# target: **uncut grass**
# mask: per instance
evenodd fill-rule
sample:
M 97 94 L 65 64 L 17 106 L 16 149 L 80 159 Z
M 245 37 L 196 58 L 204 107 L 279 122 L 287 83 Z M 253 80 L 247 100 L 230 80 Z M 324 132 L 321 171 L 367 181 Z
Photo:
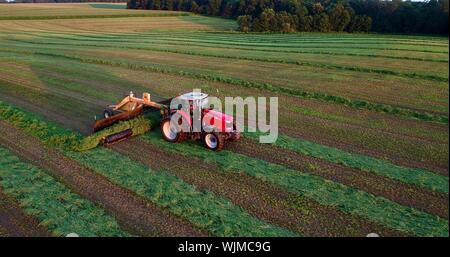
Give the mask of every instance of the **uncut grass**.
M 42 170 L 32 165 L 23 162 L 17 157 L 5 149 L 0 147 L 0 176 L 2 179 L 0 183 L 5 193 L 13 196 L 20 202 L 26 213 L 37 217 L 41 225 L 45 226 L 57 236 L 63 236 L 75 232 L 81 236 L 129 236 L 129 234 L 121 230 L 115 219 L 107 214 L 103 210 L 92 203 L 71 192 L 67 187 L 57 181 Z
M 296 234 L 264 222 L 250 215 L 242 209 L 234 205 L 230 202 L 207 191 L 198 191 L 192 186 L 177 178 L 162 171 L 154 171 L 123 156 L 104 148 L 98 148 L 85 152 L 75 152 L 68 150 L 78 145 L 81 136 L 42 121 L 36 116 L 25 113 L 2 103 L 0 115 L 3 119 L 27 133 L 37 137 L 50 146 L 65 150 L 64 154 L 76 160 L 118 184 L 133 191 L 137 194 L 150 200 L 162 208 L 167 208 L 173 213 L 186 219 L 200 228 L 206 229 L 218 236 L 292 236 Z
M 330 140 L 356 143 L 362 147 L 380 149 L 388 156 L 414 156 L 421 159 L 430 159 L 432 163 L 441 163 L 446 168 L 446 143 L 448 139 L 446 128 L 430 124 L 425 124 L 407 120 L 399 122 L 396 118 L 389 118 L 378 115 L 349 111 L 330 104 L 317 103 L 313 101 L 300 100 L 287 97 L 283 97 L 283 102 L 289 103 L 280 107 L 280 125 L 300 131 L 323 131 L 323 136 L 330 138 Z M 84 88 L 84 84 L 99 80 L 98 86 L 101 90 L 103 75 L 98 78 L 93 74 L 85 74 L 84 70 L 90 70 L 95 71 L 99 74 L 107 73 L 109 77 L 114 77 L 109 85 L 114 92 L 115 99 L 109 99 L 107 90 L 103 96 L 103 90 L 99 95 L 89 96 L 88 91 L 78 96 L 79 100 L 94 99 L 87 108 L 91 114 L 76 113 L 85 120 L 84 124 L 89 124 L 95 114 L 99 114 L 102 110 L 101 105 L 96 103 L 105 100 L 112 102 L 119 101 L 122 95 L 122 90 L 114 91 L 114 89 L 121 87 L 121 80 L 126 85 L 123 91 L 133 90 L 138 93 L 137 89 L 144 91 L 149 91 L 153 94 L 169 97 L 192 89 L 193 85 L 200 85 L 201 89 L 213 95 L 222 96 L 233 92 L 243 96 L 252 95 L 259 95 L 258 91 L 235 87 L 225 84 L 217 83 L 204 85 L 201 81 L 181 78 L 174 76 L 132 71 L 120 68 L 114 68 L 108 69 L 94 65 L 79 65 L 75 62 L 68 62 L 58 66 L 58 74 L 63 74 L 70 81 L 74 76 L 72 71 L 79 71 L 85 77 L 89 78 L 77 84 L 80 89 Z M 47 62 L 38 62 L 39 68 L 45 71 L 50 69 L 51 61 Z M 66 95 L 75 96 L 74 92 L 67 91 Z M 35 96 L 29 96 L 28 99 L 39 99 Z M 54 85 L 48 88 L 52 93 Z M 30 93 L 26 88 L 23 93 Z M 68 114 L 69 117 L 74 117 L 74 114 Z M 331 124 L 324 124 L 324 120 Z M 117 78 L 110 75 L 114 73 Z M 435 133 L 429 133 L 431 129 Z M 102 72 L 97 71 L 102 68 Z M 353 124 L 350 128 L 348 124 Z M 214 89 L 218 89 L 219 93 Z M 19 93 L 16 97 L 20 97 Z

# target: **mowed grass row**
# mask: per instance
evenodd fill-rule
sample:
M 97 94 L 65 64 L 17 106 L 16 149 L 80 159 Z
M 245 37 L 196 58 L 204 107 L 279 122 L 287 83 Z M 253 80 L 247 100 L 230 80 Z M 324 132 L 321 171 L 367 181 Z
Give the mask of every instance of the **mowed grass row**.
M 83 37 L 89 39 L 102 39 L 117 40 L 125 42 L 130 41 L 156 39 L 160 38 L 164 40 L 170 38 L 183 40 L 184 39 L 194 41 L 199 40 L 223 42 L 250 43 L 265 43 L 271 46 L 277 45 L 283 48 L 283 44 L 292 44 L 293 47 L 302 47 L 304 43 L 318 43 L 319 47 L 324 43 L 344 44 L 348 44 L 352 45 L 361 43 L 363 45 L 381 45 L 383 49 L 387 45 L 394 47 L 397 45 L 405 45 L 411 47 L 404 50 L 405 51 L 409 50 L 418 52 L 422 51 L 426 53 L 449 53 L 446 47 L 449 43 L 448 39 L 444 37 L 420 37 L 420 39 L 412 39 L 399 35 L 393 35 L 389 38 L 385 38 L 382 34 L 373 34 L 369 35 L 365 34 L 339 34 L 339 37 L 330 33 L 296 33 L 288 34 L 266 33 L 244 33 L 229 31 L 199 31 L 193 30 L 188 32 L 180 30 L 156 30 L 141 32 L 108 32 L 98 33 L 95 31 L 80 31 L 74 34 L 62 31 L 57 31 L 47 30 L 44 34 L 58 36 L 68 36 L 73 35 Z M 211 21 L 210 17 L 194 16 L 180 17 L 185 20 L 195 20 L 206 23 Z M 14 31 L 15 34 L 31 34 L 37 32 L 29 31 Z M 250 45 L 253 47 L 258 47 L 258 45 Z M 227 19 L 222 21 L 227 24 Z
M 80 19 L 54 19 L 32 20 L 3 20 L 0 24 L 0 31 L 10 32 L 42 32 L 53 31 L 77 33 L 89 31 L 89 33 L 103 33 L 108 32 L 112 33 L 121 32 L 159 30 L 181 30 L 185 31 L 200 30 L 233 30 L 237 27 L 235 20 L 225 20 L 220 18 L 192 15 L 181 15 L 171 16 L 151 15 L 148 17 L 138 17 L 140 16 L 105 18 L 92 18 L 88 17 Z M 150 15 L 153 12 L 143 12 Z
M 141 10 L 126 10 L 126 3 L 114 4 L 99 4 L 79 3 L 49 4 L 48 3 L 42 4 L 43 3 L 37 4 L 22 3 L 20 4 L 6 5 L 4 4 L 0 5 L 0 20 L 6 20 L 25 19 L 29 20 L 44 19 L 58 19 L 89 18 L 127 17 L 140 16 L 145 16 L 186 15 L 189 13 L 158 10 L 147 11 Z
M 91 44 L 81 40 L 64 42 L 47 39 L 38 41 L 34 40 L 30 44 L 13 42 L 16 46 L 56 49 L 63 50 L 65 44 L 74 44 L 71 48 L 76 52 L 84 55 L 88 52 L 96 51 L 96 57 L 107 57 L 111 59 L 115 58 L 119 61 L 133 59 L 135 63 L 147 63 L 174 66 L 179 69 L 202 73 L 219 73 L 219 75 L 264 84 L 269 84 L 296 90 L 325 94 L 329 95 L 380 103 L 394 106 L 443 113 L 448 113 L 448 84 L 443 82 L 422 80 L 415 78 L 404 78 L 387 74 L 368 74 L 347 70 L 334 70 L 330 72 L 328 68 L 301 66 L 296 69 L 297 57 L 289 55 L 279 56 L 275 54 L 247 51 L 226 51 L 222 52 L 218 49 L 206 49 L 197 47 L 183 46 L 172 47 L 159 44 L 151 44 L 147 46 L 140 44 L 117 44 L 114 48 L 125 48 L 118 51 L 111 48 L 110 44 Z M 448 72 L 447 65 L 441 63 L 425 64 L 421 62 L 400 61 L 402 62 L 388 62 L 397 67 L 391 69 L 409 72 L 423 71 L 425 65 L 432 74 L 444 74 Z M 331 64 L 347 63 L 351 65 L 368 66 L 378 62 L 372 58 L 355 58 L 336 58 L 340 61 L 330 60 Z M 298 56 L 302 60 L 315 60 L 321 65 L 328 65 L 324 59 L 312 54 Z M 271 76 L 253 76 L 254 73 L 270 73 L 273 69 Z M 378 66 L 389 65 L 380 60 Z M 164 60 L 159 52 L 164 52 Z M 267 66 L 262 62 L 270 62 Z
M 169 46 L 165 43 L 172 41 L 168 38 L 167 42 L 161 41 L 158 45 L 151 42 L 144 45 L 141 43 L 137 45 L 133 43 L 127 43 L 115 42 L 119 44 L 112 45 L 110 41 L 104 42 L 101 44 L 97 43 L 93 44 L 90 40 L 80 40 L 73 43 L 73 39 L 63 38 L 63 40 L 54 40 L 50 41 L 48 37 L 43 37 L 47 40 L 15 40 L 13 41 L 34 44 L 47 44 L 71 46 L 100 47 L 115 48 L 132 49 L 152 51 L 172 53 L 207 57 L 222 58 L 263 62 L 288 64 L 311 67 L 368 73 L 384 74 L 410 78 L 416 78 L 444 82 L 448 80 L 448 76 L 441 76 L 448 71 L 441 63 L 448 63 L 448 60 L 442 59 L 430 59 L 431 62 L 438 62 L 436 65 L 432 63 L 428 74 L 423 72 L 422 62 L 427 60 L 412 58 L 391 56 L 396 59 L 407 60 L 409 61 L 390 64 L 383 60 L 376 59 L 371 62 L 366 58 L 380 57 L 375 55 L 343 54 L 354 58 L 335 58 L 327 61 L 317 59 L 317 54 L 322 54 L 321 52 L 311 53 L 306 52 L 302 54 L 290 52 L 289 55 L 280 56 L 280 53 L 272 54 L 265 51 L 260 52 L 244 51 L 227 50 L 198 48 L 184 46 L 180 47 Z M 411 61 L 418 61 L 421 63 L 415 63 L 411 64 Z M 328 53 L 328 55 L 343 55 L 339 54 Z
M 324 48 L 324 42 L 317 42 L 312 46 L 320 48 L 315 49 L 303 44 L 298 44 L 297 46 L 283 47 L 281 50 L 279 47 L 232 46 L 228 44 L 229 40 L 233 41 L 241 35 L 235 33 L 226 38 L 218 39 L 217 43 L 194 42 L 181 42 L 173 41 L 185 38 L 191 38 L 203 40 L 209 37 L 211 33 L 204 33 L 192 32 L 180 34 L 176 32 L 156 33 L 149 34 L 145 33 L 141 33 L 130 36 L 125 33 L 112 36 L 107 34 L 97 34 L 73 33 L 69 34 L 64 32 L 53 32 L 47 31 L 38 33 L 34 32 L 18 33 L 19 32 L 10 33 L 11 36 L 26 35 L 37 37 L 55 37 L 62 37 L 68 39 L 90 42 L 117 43 L 116 45 L 130 44 L 152 46 L 156 44 L 167 44 L 173 47 L 177 45 L 191 48 L 194 47 L 206 47 L 213 48 L 217 53 L 226 49 L 245 50 L 244 54 L 248 52 L 252 52 L 256 50 L 263 51 L 267 53 L 274 53 L 274 57 L 276 57 L 275 53 L 292 53 L 303 54 L 302 57 L 309 53 L 318 54 L 358 57 L 369 57 L 373 62 L 377 63 L 377 59 L 373 59 L 374 57 L 415 61 L 448 62 L 448 50 L 444 54 L 430 53 L 415 53 L 408 51 L 388 51 L 372 49 L 362 50 L 355 49 L 355 45 L 350 45 L 346 48 L 341 48 L 333 49 L 333 47 L 341 45 L 341 43 L 336 43 L 328 48 Z M 404 70 L 401 65 L 397 66 L 393 66 L 395 62 L 383 62 L 389 68 Z M 353 63 L 368 65 L 373 63 L 369 62 L 364 62 L 364 59 L 350 58 L 355 60 Z M 337 60 L 326 60 L 331 62 L 341 61 L 345 64 L 345 58 L 333 58 Z M 316 36 L 316 38 L 324 37 L 325 43 L 334 37 L 320 36 Z M 411 71 L 414 71 L 414 65 L 409 64 L 409 62 L 403 62 L 406 67 L 411 66 Z M 294 40 L 287 37 L 282 41 L 285 43 Z M 376 38 L 371 41 L 374 45 L 381 40 Z M 353 37 L 352 41 L 359 42 L 358 37 Z M 429 39 L 428 45 L 433 45 L 433 40 Z M 374 68 L 383 68 L 382 63 Z M 417 51 L 426 50 L 421 47 L 416 49 Z M 392 41 L 391 46 L 396 45 L 396 41 Z M 437 68 L 431 68 L 429 72 L 433 72 Z M 308 36 L 297 36 L 297 38 L 302 38 Z M 423 68 L 415 71 L 419 72 L 423 71 Z M 280 43 L 272 43 L 276 46 Z M 443 68 L 442 72 L 447 72 Z M 265 34 L 260 35 L 262 38 Z
M 245 62 L 236 62 L 236 68 L 247 64 L 244 74 L 238 70 L 233 70 L 232 66 L 226 65 L 222 70 L 222 74 L 247 80 L 255 80 L 261 83 L 268 83 L 296 89 L 300 87 L 306 91 L 319 92 L 331 95 L 339 95 L 350 98 L 362 99 L 368 101 L 377 101 L 382 103 L 415 109 L 421 109 L 447 113 L 448 106 L 448 84 L 443 82 L 424 81 L 419 79 L 403 79 L 391 75 L 373 74 L 367 74 L 343 70 L 337 70 L 330 73 L 327 68 L 322 68 L 303 66 L 296 68 L 282 63 L 297 63 L 298 59 L 308 62 L 314 61 L 326 65 L 330 63 L 352 67 L 354 65 L 365 68 L 370 67 L 380 68 L 388 70 L 412 73 L 423 73 L 425 65 L 430 74 L 440 76 L 448 73 L 448 66 L 443 63 L 437 63 L 425 64 L 421 61 L 390 61 L 381 59 L 365 57 L 319 58 L 314 54 L 301 54 L 297 56 L 285 52 L 282 56 L 278 53 L 231 50 L 222 51 L 220 47 L 226 44 L 211 44 L 207 49 L 198 46 L 194 47 L 188 43 L 175 46 L 166 46 L 173 43 L 170 39 L 171 32 L 166 32 L 168 39 L 159 40 L 156 35 L 150 42 L 138 43 L 140 39 L 134 39 L 127 43 L 117 42 L 113 47 L 124 47 L 123 51 L 115 51 L 111 49 L 114 55 L 128 52 L 131 58 L 138 60 L 152 58 L 159 53 L 147 53 L 147 50 L 179 53 L 184 55 L 166 54 L 166 62 L 171 62 L 175 65 L 179 65 L 175 58 L 181 59 L 186 58 L 197 64 L 191 66 L 203 68 L 202 63 L 209 64 L 216 58 L 221 64 L 233 62 L 235 57 L 250 60 Z M 85 35 L 65 35 L 64 38 L 70 38 L 70 43 L 102 45 L 97 41 L 91 42 L 89 40 L 99 40 L 92 34 L 93 39 Z M 250 76 L 259 71 L 267 74 L 268 65 L 263 65 L 258 61 L 250 61 L 251 59 L 274 61 L 272 75 L 264 78 Z M 52 32 L 34 34 L 44 36 L 45 40 L 40 43 L 54 43 L 50 48 L 60 48 L 56 45 L 61 42 L 50 39 L 45 36 Z M 101 44 L 110 45 L 109 39 L 103 38 Z M 346 51 L 351 52 L 357 51 L 350 46 Z M 184 57 L 185 54 L 194 55 L 199 57 Z M 394 52 L 388 51 L 389 56 L 396 56 Z M 144 50 L 142 51 L 129 51 L 135 48 Z M 83 49 L 75 46 L 70 49 Z M 221 58 L 213 57 L 220 53 Z M 162 60 L 155 60 L 152 62 L 162 62 Z M 135 55 L 142 56 L 135 59 Z M 158 44 L 153 41 L 160 40 Z M 254 73 L 250 67 L 255 68 Z M 189 33 L 185 36 L 197 33 Z M 232 60 L 221 60 L 227 58 Z M 211 72 L 206 70 L 200 72 Z M 212 33 L 203 33 L 207 35 Z M 274 65 L 278 63 L 283 65 Z
M 435 190 L 441 192 L 448 193 L 448 178 L 420 169 L 401 167 L 393 164 L 386 161 L 367 156 L 349 153 L 336 148 L 329 147 L 298 138 L 293 138 L 282 134 L 276 144 L 293 151 L 317 158 L 351 167 L 376 173 L 380 175 L 399 180 L 403 182 L 425 187 L 431 190 Z M 60 87 L 60 86 L 73 92 L 77 92 L 81 87 L 79 84 L 75 84 L 70 81 L 64 79 L 60 80 L 50 79 L 41 75 L 40 80 L 45 81 L 47 85 L 55 87 Z M 106 95 L 93 89 L 92 92 L 86 92 L 90 95 L 103 99 L 107 99 L 113 102 L 118 96 L 106 91 Z M 257 138 L 259 134 L 248 133 L 249 137 Z M 65 72 L 59 68 L 53 70 L 62 73 Z M 16 86 L 14 89 L 16 91 L 21 89 Z M 129 85 L 129 81 L 124 81 L 125 84 Z M 29 74 L 23 73 L 23 78 Z M 42 66 L 43 70 L 47 66 Z M 123 88 L 124 91 L 128 88 Z M 39 88 L 39 86 L 34 87 Z M 36 99 L 36 97 L 31 98 Z
M 310 49 L 307 45 L 299 44 L 296 46 L 287 46 L 282 49 L 277 49 L 277 47 L 265 47 L 261 49 L 253 46 L 249 47 L 230 47 L 229 42 L 217 40 L 211 43 L 199 42 L 195 41 L 189 42 L 178 42 L 179 38 L 173 35 L 169 32 L 164 35 L 156 35 L 152 37 L 135 37 L 127 39 L 127 37 L 98 35 L 77 35 L 61 33 L 33 33 L 27 35 L 36 39 L 43 38 L 46 42 L 58 39 L 70 41 L 74 43 L 106 43 L 102 46 L 111 46 L 117 47 L 134 45 L 147 48 L 152 50 L 152 46 L 159 45 L 169 44 L 170 49 L 175 49 L 188 51 L 196 47 L 203 47 L 203 51 L 198 52 L 197 54 L 219 54 L 232 57 L 236 59 L 243 58 L 251 58 L 263 61 L 279 62 L 282 60 L 286 62 L 298 65 L 308 65 L 331 64 L 328 69 L 355 69 L 359 67 L 361 72 L 383 73 L 390 72 L 398 76 L 414 76 L 411 74 L 416 74 L 417 76 L 426 75 L 420 66 L 423 61 L 438 62 L 432 65 L 429 70 L 430 75 L 435 75 L 437 79 L 447 72 L 444 65 L 438 63 L 448 63 L 448 59 L 446 55 L 442 54 L 439 58 L 429 58 L 430 54 L 419 57 L 411 57 L 411 53 L 397 56 L 397 51 L 389 51 L 393 54 L 385 55 L 376 55 L 377 50 L 367 51 L 359 51 L 354 49 L 354 46 L 348 45 L 345 52 L 333 50 L 328 47 L 325 50 L 321 49 Z M 308 53 L 318 54 L 337 55 L 344 56 L 340 58 L 326 59 L 311 58 Z M 312 46 L 324 47 L 328 43 L 318 42 Z M 260 50 L 266 52 L 265 54 L 253 51 Z M 387 61 L 392 58 L 398 60 L 397 62 L 391 61 Z M 183 46 L 186 48 L 176 48 L 175 45 Z M 385 59 L 372 59 L 375 57 L 381 57 Z M 268 60 L 267 55 L 268 53 L 272 58 Z M 211 48 L 209 52 L 204 46 Z M 185 33 L 187 37 L 192 33 Z M 280 46 L 274 42 L 273 46 Z M 334 45 L 341 45 L 338 42 Z M 403 62 L 399 60 L 408 60 Z M 398 63 L 404 63 L 403 66 Z M 117 43 L 113 45 L 110 43 Z
M 297 153 L 328 161 L 334 163 L 370 172 L 406 183 L 411 184 L 442 193 L 448 194 L 449 190 L 449 178 L 426 170 L 399 166 L 391 163 L 387 161 L 363 155 L 351 153 L 335 148 L 322 145 L 299 138 L 295 138 L 284 135 L 280 135 L 274 144 Z M 246 132 L 244 136 L 257 140 L 262 133 L 256 133 Z
M 205 92 L 216 95 L 216 88 L 227 95 L 237 94 L 242 96 L 260 94 L 253 89 L 234 87 L 227 84 L 216 83 L 205 85 L 200 81 L 164 74 L 159 74 L 129 70 L 121 68 L 111 68 L 90 64 L 79 63 L 72 61 L 60 61 L 56 68 L 53 64 L 56 59 L 42 57 L 36 58 L 27 56 L 23 57 L 13 55 L 5 61 L 0 74 L 0 79 L 4 82 L 10 80 L 10 84 L 3 83 L 0 93 L 6 96 L 13 96 L 24 100 L 33 99 L 33 103 L 49 111 L 41 112 L 44 116 L 53 112 L 61 113 L 75 121 L 81 119 L 81 126 L 73 126 L 66 121 L 62 123 L 77 130 L 86 131 L 94 115 L 99 115 L 105 105 L 119 101 L 125 92 L 132 90 L 136 92 L 149 91 L 153 98 L 157 100 L 159 96 L 171 97 L 181 92 L 192 90 L 192 85 L 198 85 Z M 348 113 L 334 106 L 315 103 L 311 106 L 311 101 L 292 102 L 293 99 L 280 96 L 283 102 L 289 103 L 280 107 L 280 126 L 287 126 L 299 131 L 308 130 L 319 131 L 330 137 L 348 141 L 353 144 L 361 141 L 366 146 L 379 151 L 389 150 L 390 155 L 399 154 L 415 159 L 428 160 L 432 163 L 447 163 L 445 151 L 448 138 L 446 130 L 437 128 L 435 124 L 424 124 L 417 121 L 405 123 L 398 123 L 395 116 L 389 119 L 376 116 L 361 115 L 353 111 Z M 359 119 L 362 125 L 360 130 L 353 131 L 348 128 L 337 130 L 336 122 L 347 124 L 359 124 Z M 426 143 L 412 139 L 416 137 L 427 139 Z M 15 81 L 17 72 L 21 74 L 21 81 Z M 397 138 L 391 133 L 408 136 L 403 138 Z M 320 119 L 315 122 L 309 120 L 314 117 Z M 324 124 L 321 119 L 326 119 L 330 121 Z M 379 126 L 381 124 L 389 124 L 389 127 Z M 309 123 L 317 128 L 309 128 Z M 384 131 L 390 132 L 379 135 Z M 366 131 L 366 127 L 373 128 Z M 14 65 L 11 60 L 15 61 Z
M 316 92 L 303 91 L 303 90 L 274 85 L 275 84 L 257 82 L 215 74 L 202 73 L 156 64 L 144 63 L 136 61 L 132 63 L 129 61 L 123 61 L 123 57 L 115 60 L 111 58 L 107 59 L 92 58 L 90 54 L 83 56 L 64 53 L 57 53 L 56 51 L 20 49 L 21 50 L 1 48 L 0 51 L 7 52 L 13 52 L 21 54 L 39 55 L 74 60 L 86 63 L 98 64 L 119 67 L 124 67 L 129 69 L 179 75 L 214 82 L 220 82 L 252 88 L 266 90 L 271 92 L 280 93 L 292 96 L 309 99 L 314 99 L 336 103 L 355 108 L 387 113 L 420 120 L 444 123 L 448 124 L 448 116 L 443 114 L 432 113 L 384 104 L 371 102 L 364 100 L 350 99 L 345 97 Z
M 105 40 L 104 38 L 100 39 L 95 39 L 79 40 L 82 41 L 86 41 L 84 44 L 88 43 L 93 46 L 100 45 L 97 43 L 103 43 L 107 44 L 112 42 L 117 43 L 113 47 L 121 47 L 135 49 L 154 49 L 148 47 L 149 45 L 154 46 L 175 48 L 180 46 L 194 48 L 203 48 L 204 51 L 237 51 L 247 53 L 261 52 L 268 55 L 299 54 L 304 55 L 344 56 L 368 58 L 390 59 L 416 61 L 426 62 L 449 63 L 448 54 L 413 53 L 409 52 L 388 50 L 384 51 L 376 50 L 359 50 L 351 48 L 335 49 L 330 48 L 320 49 L 309 48 L 296 50 L 291 48 L 282 49 L 263 47 L 235 47 L 224 44 L 211 44 L 174 42 L 170 40 L 162 40 L 156 37 L 151 40 L 142 41 L 131 39 L 132 40 L 114 39 Z M 28 42 L 23 39 L 14 39 L 18 41 Z M 34 37 L 40 36 L 34 33 L 33 32 Z M 83 43 L 79 43 L 75 45 L 83 45 Z M 52 36 L 56 39 L 59 39 L 59 37 Z M 13 36 L 18 36 L 14 32 Z M 51 37 L 45 36 L 46 39 Z M 403 62 L 406 64 L 409 62 Z
M 147 33 L 147 32 L 128 34 L 126 32 L 120 33 L 114 33 L 88 34 L 81 32 L 77 33 L 77 36 L 81 36 L 86 39 L 119 41 L 124 42 L 130 41 L 135 42 L 146 42 L 146 40 L 155 40 L 160 39 L 165 41 L 169 40 L 179 41 L 187 43 L 224 44 L 235 46 L 241 46 L 283 48 L 309 48 L 313 47 L 322 48 L 326 47 L 331 48 L 338 47 L 336 48 L 378 49 L 433 53 L 448 53 L 448 41 L 438 40 L 441 38 L 431 38 L 421 41 L 402 40 L 400 36 L 398 40 L 387 39 L 374 35 L 374 38 L 361 39 L 357 34 L 349 34 L 346 38 L 338 39 L 327 34 L 321 34 L 315 33 L 315 37 L 309 37 L 303 34 L 292 34 L 292 36 L 284 34 L 262 34 L 254 33 L 250 34 L 242 33 L 233 33 L 201 32 L 193 31 L 189 33 L 181 33 L 176 31 L 153 32 Z M 59 30 L 58 34 L 67 36 L 74 35 Z M 273 40 L 273 36 L 268 38 L 267 35 L 283 35 Z M 46 33 L 54 33 L 51 30 Z
M 218 153 L 209 151 L 202 146 L 194 143 L 185 142 L 182 144 L 171 144 L 164 141 L 161 137 L 159 131 L 155 131 L 150 134 L 146 134 L 142 136 L 143 139 L 175 154 L 175 153 L 198 158 L 206 162 L 216 164 L 225 172 L 243 172 L 252 177 L 272 183 L 294 193 L 311 198 L 322 204 L 334 206 L 345 212 L 355 214 L 373 221 L 404 232 L 411 233 L 421 236 L 444 235 L 448 234 L 448 221 L 444 219 L 407 207 L 398 204 L 381 197 L 374 196 L 365 192 L 312 175 L 305 173 L 289 169 L 283 166 L 248 157 L 243 155 L 224 150 Z
M 77 152 L 72 149 L 78 145 L 81 136 L 43 121 L 39 117 L 12 107 L 0 101 L 0 118 L 6 121 L 27 133 L 37 137 L 50 146 L 60 149 L 67 156 L 76 160 L 109 179 L 113 182 L 131 190 L 137 194 L 146 198 L 162 208 L 166 208 L 176 215 L 184 218 L 200 228 L 205 229 L 218 236 L 294 236 L 295 234 L 289 231 L 264 222 L 250 215 L 244 210 L 227 200 L 207 191 L 199 191 L 183 181 L 162 171 L 154 171 L 145 166 L 135 162 L 126 157 L 104 148 L 99 148 L 85 152 Z
M 420 236 L 443 236 L 448 233 L 448 221 L 433 215 L 400 205 L 380 197 L 374 196 L 364 192 L 314 176 L 285 168 L 285 167 L 226 151 L 215 153 L 193 143 L 177 144 L 171 144 L 162 140 L 158 131 L 145 135 L 142 138 L 175 154 L 189 155 L 217 165 L 225 172 L 244 172 L 252 177 L 273 183 L 299 195 L 310 197 L 322 204 L 335 206 L 343 211 L 358 215 L 400 231 L 411 233 Z M 196 225 L 207 229 L 218 235 L 291 235 L 286 231 L 261 223 L 230 203 L 207 192 L 200 192 L 178 179 L 163 172 L 155 172 L 122 156 L 102 148 L 82 153 L 65 150 L 65 154 L 77 160 L 110 179 L 114 182 L 126 187 L 189 220 Z M 49 145 L 66 149 L 76 144 L 78 136 L 42 121 L 36 117 L 2 103 L 0 115 L 3 119 L 31 134 L 40 138 Z M 230 207 L 239 218 L 234 217 L 233 221 L 227 222 L 226 216 L 221 218 L 219 223 L 210 222 L 218 219 L 216 215 L 221 216 L 230 212 Z M 207 213 L 208 218 L 204 219 L 198 212 Z M 238 231 L 233 230 L 234 226 L 238 226 Z M 241 222 L 247 224 L 241 228 Z M 214 202 L 219 201 L 219 206 Z
M 88 34 L 81 32 L 76 34 L 76 36 L 81 36 L 87 39 L 101 39 L 130 41 L 154 39 L 160 38 L 164 40 L 169 38 L 177 40 L 194 41 L 199 41 L 218 43 L 224 42 L 229 43 L 242 43 L 254 44 L 263 43 L 272 46 L 276 45 L 282 47 L 288 46 L 291 47 L 300 47 L 304 45 L 308 45 L 314 43 L 342 44 L 342 46 L 359 44 L 364 45 L 377 45 L 381 46 L 390 45 L 409 46 L 411 50 L 422 51 L 429 52 L 427 51 L 447 52 L 448 41 L 441 40 L 442 38 L 437 37 L 420 40 L 412 40 L 393 35 L 393 38 L 384 38 L 376 35 L 366 38 L 358 37 L 358 34 L 349 34 L 341 38 L 337 38 L 326 34 L 315 33 L 310 36 L 303 34 L 267 34 L 253 33 L 249 34 L 236 32 L 234 33 L 207 31 L 203 32 L 195 31 L 190 31 L 190 33 L 185 33 L 175 30 L 174 31 L 129 33 L 112 33 Z M 63 32 L 58 32 L 59 35 L 64 35 L 68 36 L 75 35 Z M 53 31 L 47 31 L 47 34 L 56 33 Z M 273 35 L 268 38 L 267 35 Z
M 76 233 L 81 236 L 129 236 L 131 235 L 121 229 L 114 218 L 106 213 L 105 211 L 89 201 L 72 192 L 62 184 L 58 182 L 44 171 L 30 164 L 22 162 L 20 159 L 4 148 L 0 147 L 0 185 L 6 193 L 16 198 L 27 213 L 34 216 L 39 220 L 40 224 L 51 230 L 55 236 L 64 236 L 70 233 Z

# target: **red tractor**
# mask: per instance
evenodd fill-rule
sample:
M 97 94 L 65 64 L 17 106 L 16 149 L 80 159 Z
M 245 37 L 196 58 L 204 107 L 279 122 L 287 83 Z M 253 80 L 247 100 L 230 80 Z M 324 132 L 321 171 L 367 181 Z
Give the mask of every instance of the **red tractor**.
M 237 129 L 236 124 L 232 116 L 219 112 L 211 108 L 208 103 L 208 95 L 203 93 L 195 92 L 191 92 L 179 96 L 172 101 L 183 101 L 188 104 L 188 110 L 185 108 L 169 108 L 161 121 L 160 126 L 161 132 L 164 139 L 169 142 L 181 142 L 187 139 L 196 140 L 202 140 L 207 148 L 216 151 L 220 151 L 224 146 L 227 141 L 234 141 L 239 139 L 240 135 Z M 194 115 L 195 111 L 199 115 Z
M 163 137 L 166 141 L 174 143 L 181 142 L 187 139 L 198 140 L 202 140 L 207 148 L 216 151 L 220 151 L 224 146 L 226 141 L 233 141 L 239 139 L 240 135 L 238 131 L 233 117 L 217 111 L 209 107 L 207 94 L 195 92 L 186 93 L 175 98 L 160 102 L 153 102 L 149 93 L 144 93 L 142 98 L 135 97 L 131 91 L 120 103 L 113 105 L 109 105 L 104 112 L 104 118 L 96 121 L 93 127 L 94 132 L 101 130 L 114 124 L 120 121 L 129 120 L 141 115 L 145 109 L 157 109 L 161 110 L 162 118 L 160 125 L 161 132 Z M 128 130 L 107 136 L 105 140 L 108 144 L 126 139 L 132 135 L 129 128 Z M 184 108 L 180 108 L 177 104 L 176 108 L 171 108 L 173 101 L 184 103 Z M 170 121 L 175 120 L 175 122 Z

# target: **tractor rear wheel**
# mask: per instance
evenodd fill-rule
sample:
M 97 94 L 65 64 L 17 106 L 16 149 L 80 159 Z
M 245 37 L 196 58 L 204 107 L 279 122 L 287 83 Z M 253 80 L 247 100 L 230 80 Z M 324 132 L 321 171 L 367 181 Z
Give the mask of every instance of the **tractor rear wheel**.
M 215 151 L 219 151 L 224 147 L 225 143 L 225 137 L 219 133 L 212 132 L 214 133 L 206 133 L 203 137 L 203 141 L 206 147 L 211 150 Z
M 187 134 L 184 132 L 177 132 L 177 129 L 172 126 L 171 125 L 171 120 L 170 118 L 166 118 L 161 121 L 160 126 L 161 133 L 164 139 L 169 142 L 174 143 L 182 142 L 183 141 L 187 138 Z

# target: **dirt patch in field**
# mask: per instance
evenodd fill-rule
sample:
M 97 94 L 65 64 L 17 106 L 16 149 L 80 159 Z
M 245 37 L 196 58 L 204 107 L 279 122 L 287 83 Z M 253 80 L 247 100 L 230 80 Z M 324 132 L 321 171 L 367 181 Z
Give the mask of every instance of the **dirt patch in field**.
M 369 172 L 350 168 L 302 155 L 296 153 L 279 147 L 267 145 L 261 146 L 256 142 L 247 138 L 243 138 L 235 144 L 229 144 L 227 149 L 235 152 L 285 166 L 293 169 L 313 174 L 376 195 L 384 197 L 395 202 L 434 214 L 444 218 L 448 219 L 449 215 L 449 199 L 447 195 L 442 194 L 430 191 L 411 185 L 380 176 Z
M 220 172 L 218 167 L 193 158 L 166 152 L 158 147 L 138 139 L 133 139 L 111 146 L 111 148 L 150 167 L 155 170 L 165 170 L 195 186 L 200 190 L 207 190 L 231 200 L 235 204 L 244 208 L 256 217 L 307 236 L 364 236 L 372 231 L 385 236 L 405 236 L 400 233 L 372 223 L 350 214 L 345 214 L 334 208 L 321 205 L 309 199 L 292 194 L 270 184 L 248 176 L 244 174 Z
M 0 132 L 2 136 L 0 139 L 0 144 L 4 146 L 13 152 L 22 159 L 40 167 L 44 169 L 67 186 L 74 192 L 104 208 L 107 212 L 114 216 L 122 227 L 134 234 L 145 236 L 207 236 L 206 232 L 201 231 L 185 221 L 171 214 L 167 211 L 159 208 L 152 203 L 134 194 L 130 191 L 110 182 L 105 178 L 86 168 L 77 162 L 64 156 L 59 152 L 45 146 L 37 139 L 27 135 L 4 122 L 0 121 Z
M 52 236 L 51 232 L 50 232 L 44 227 L 40 225 L 38 221 L 34 218 L 24 213 L 19 204 L 15 199 L 3 193 L 0 187 L 0 236 L 19 237 L 48 237 Z

